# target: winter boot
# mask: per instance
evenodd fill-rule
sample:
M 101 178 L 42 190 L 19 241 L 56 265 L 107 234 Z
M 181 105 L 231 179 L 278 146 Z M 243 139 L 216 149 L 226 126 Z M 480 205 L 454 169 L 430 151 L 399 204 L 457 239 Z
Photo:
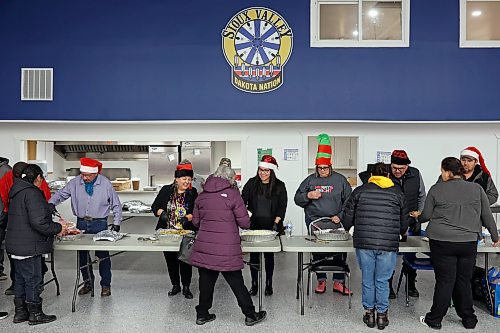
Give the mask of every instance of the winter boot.
M 20 298 L 16 298 L 14 299 L 15 307 L 15 313 L 13 321 L 13 323 L 20 323 L 29 320 L 29 315 L 27 306 L 25 300 L 24 300 Z
M 56 320 L 57 317 L 54 315 L 47 315 L 43 312 L 42 307 L 42 300 L 41 298 L 39 303 L 32 303 L 26 302 L 29 314 L 29 325 L 35 325 L 47 323 L 51 322 Z

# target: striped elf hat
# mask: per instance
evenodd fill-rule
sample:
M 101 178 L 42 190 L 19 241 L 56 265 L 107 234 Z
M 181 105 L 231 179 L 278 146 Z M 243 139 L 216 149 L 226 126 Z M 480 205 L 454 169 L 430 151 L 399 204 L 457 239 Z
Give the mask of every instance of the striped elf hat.
M 332 150 L 331 143 L 329 135 L 323 133 L 317 136 L 318 146 L 318 151 L 316 157 L 315 165 L 332 165 L 331 159 L 332 157 Z

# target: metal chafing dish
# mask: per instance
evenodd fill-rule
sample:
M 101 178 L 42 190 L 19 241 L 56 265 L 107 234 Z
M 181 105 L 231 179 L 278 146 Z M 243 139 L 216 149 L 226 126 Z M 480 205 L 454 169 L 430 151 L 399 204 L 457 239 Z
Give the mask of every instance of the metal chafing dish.
M 262 242 L 271 241 L 275 239 L 278 234 L 276 231 L 266 230 L 244 230 L 240 232 L 240 236 L 242 240 L 250 242 Z

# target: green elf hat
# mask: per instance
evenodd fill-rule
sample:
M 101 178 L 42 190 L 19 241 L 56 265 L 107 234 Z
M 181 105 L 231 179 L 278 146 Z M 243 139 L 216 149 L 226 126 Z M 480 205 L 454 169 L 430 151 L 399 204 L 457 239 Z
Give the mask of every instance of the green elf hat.
M 315 165 L 332 165 L 331 159 L 332 157 L 332 150 L 331 143 L 329 135 L 322 133 L 324 134 L 319 134 L 316 139 L 317 139 L 318 143 L 318 151 L 316 157 Z

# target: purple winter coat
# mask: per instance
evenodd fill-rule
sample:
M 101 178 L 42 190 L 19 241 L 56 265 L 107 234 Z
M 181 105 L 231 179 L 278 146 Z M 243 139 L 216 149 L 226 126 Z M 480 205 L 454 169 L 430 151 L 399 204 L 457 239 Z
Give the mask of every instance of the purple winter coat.
M 204 186 L 204 190 L 198 197 L 195 202 L 192 221 L 195 227 L 199 229 L 191 258 L 191 263 L 193 266 L 200 267 L 216 271 L 235 271 L 243 269 L 244 265 L 242 256 L 241 243 L 238 226 L 247 230 L 250 226 L 250 220 L 242 198 L 238 190 L 230 185 L 229 181 L 222 178 L 214 177 L 209 177 Z

